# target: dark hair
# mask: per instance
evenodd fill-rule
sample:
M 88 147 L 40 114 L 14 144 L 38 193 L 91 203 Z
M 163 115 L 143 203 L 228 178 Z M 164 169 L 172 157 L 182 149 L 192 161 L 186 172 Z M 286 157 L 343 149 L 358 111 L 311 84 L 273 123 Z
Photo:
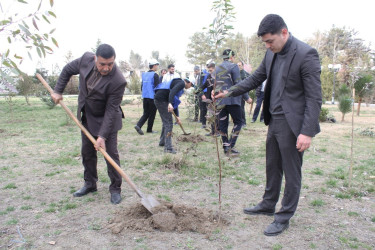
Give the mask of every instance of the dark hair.
M 100 45 L 99 45 L 96 51 L 96 56 L 99 57 L 99 56 L 105 59 L 110 59 L 108 58 L 115 57 L 116 59 L 116 54 L 114 48 L 111 46 L 107 44 L 102 44 Z
M 215 63 L 209 63 L 207 66 L 207 68 L 214 68 L 215 67 Z
M 170 64 L 169 66 L 168 64 L 168 69 L 169 69 L 176 66 L 174 64 Z
M 268 33 L 272 34 L 272 35 L 280 33 L 283 28 L 288 29 L 286 24 L 281 16 L 274 14 L 267 14 L 262 20 L 259 26 L 257 34 L 259 36 L 257 37 L 262 36 Z
M 243 61 L 239 61 L 239 64 L 240 62 L 243 67 L 244 65 Z
M 163 71 L 167 72 L 167 69 L 162 69 L 161 72 L 162 74 Z
M 231 49 L 226 49 L 225 51 L 224 49 L 222 56 L 223 54 L 223 59 L 227 59 L 233 56 L 235 56 L 234 50 L 233 52 Z

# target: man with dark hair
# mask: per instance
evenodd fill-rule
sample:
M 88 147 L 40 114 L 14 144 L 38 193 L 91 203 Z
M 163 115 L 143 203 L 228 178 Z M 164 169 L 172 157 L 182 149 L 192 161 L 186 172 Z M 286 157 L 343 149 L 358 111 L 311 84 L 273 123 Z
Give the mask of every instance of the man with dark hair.
M 219 117 L 219 130 L 222 138 L 224 153 L 228 155 L 230 154 L 234 156 L 240 154 L 234 147 L 240 132 L 242 126 L 241 111 L 240 105 L 241 101 L 241 97 L 239 96 L 237 97 L 225 97 L 219 101 L 219 105 L 226 105 L 220 112 Z M 233 63 L 235 54 L 231 49 L 226 49 L 223 53 L 223 63 L 216 67 L 216 74 L 217 83 L 222 82 L 224 83 L 222 90 L 226 90 L 235 85 L 240 81 L 240 74 L 239 69 L 237 65 Z M 229 115 L 232 117 L 234 125 L 232 131 L 230 139 L 228 140 Z
M 154 59 L 149 62 L 149 71 L 142 73 L 142 83 L 141 87 L 142 91 L 143 105 L 144 112 L 142 116 L 139 120 L 135 127 L 134 127 L 138 134 L 143 135 L 142 127 L 146 121 L 148 121 L 147 128 L 147 133 L 158 133 L 152 130 L 157 110 L 154 101 L 154 89 L 159 83 L 159 77 L 156 72 L 159 66 L 159 62 Z
M 175 66 L 174 64 L 170 64 L 169 66 L 168 64 L 168 71 L 164 76 L 162 82 L 167 82 L 176 78 L 180 78 L 180 75 L 179 74 L 175 72 Z
M 164 153 L 170 153 L 175 154 L 176 152 L 172 145 L 172 134 L 173 124 L 172 113 L 175 107 L 180 103 L 179 99 L 183 93 L 184 89 L 189 89 L 192 85 L 188 78 L 183 80 L 179 78 L 175 78 L 167 82 L 163 82 L 158 85 L 155 89 L 155 104 L 159 112 L 162 122 L 162 130 L 160 138 L 159 146 L 164 147 Z M 180 124 L 181 122 L 177 116 L 177 123 Z
M 84 186 L 73 194 L 74 197 L 80 197 L 92 192 L 98 191 L 96 183 L 98 179 L 97 170 L 97 151 L 100 147 L 104 149 L 119 166 L 120 164 L 119 155 L 117 147 L 117 136 L 118 132 L 122 127 L 122 119 L 124 115 L 120 107 L 126 85 L 126 81 L 123 75 L 116 65 L 115 60 L 116 55 L 114 50 L 109 44 L 102 44 L 97 48 L 96 55 L 90 52 L 86 52 L 83 56 L 67 64 L 63 69 L 60 75 L 57 83 L 51 96 L 56 103 L 63 99 L 62 94 L 71 76 L 79 74 L 79 90 L 77 116 L 84 126 L 96 139 L 96 143 L 94 146 L 82 131 L 81 133 L 82 141 L 81 155 L 84 168 Z M 115 170 L 111 164 L 107 160 L 107 169 L 111 182 L 109 189 L 111 196 L 111 203 L 116 204 L 121 203 L 121 189 L 122 179 L 120 174 Z
M 305 43 L 292 36 L 282 18 L 274 14 L 269 14 L 261 21 L 258 32 L 267 49 L 265 56 L 261 64 L 253 74 L 229 90 L 219 94 L 215 97 L 230 96 L 237 96 L 259 86 L 267 79 L 264 101 L 264 124 L 269 125 L 266 143 L 266 186 L 262 201 L 254 207 L 244 209 L 245 214 L 257 215 L 261 214 L 274 215 L 275 219 L 264 231 L 266 236 L 278 235 L 288 228 L 290 219 L 296 211 L 300 194 L 301 185 L 303 152 L 310 147 L 312 137 L 320 132 L 319 117 L 322 101 L 320 76 L 321 68 L 318 54 L 316 50 Z M 280 210 L 275 214 L 275 207 L 279 198 L 283 175 L 285 173 L 285 188 Z
M 161 74 L 159 78 L 159 83 L 161 83 L 165 74 L 167 73 L 167 70 L 166 69 L 162 69 L 160 73 Z

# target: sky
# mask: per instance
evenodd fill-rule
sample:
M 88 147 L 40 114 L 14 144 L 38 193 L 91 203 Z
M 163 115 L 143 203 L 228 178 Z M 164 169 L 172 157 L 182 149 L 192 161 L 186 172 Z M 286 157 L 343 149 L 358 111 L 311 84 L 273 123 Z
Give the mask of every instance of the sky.
M 123 0 L 54 0 L 53 12 L 57 15 L 57 19 L 51 18 L 53 24 L 47 27 L 40 26 L 48 31 L 53 28 L 57 28 L 54 35 L 59 44 L 53 55 L 48 55 L 46 59 L 40 60 L 35 55 L 33 61 L 26 59 L 20 68 L 29 73 L 35 72 L 35 68 L 42 66 L 49 70 L 53 64 L 57 64 L 62 68 L 65 64 L 65 56 L 70 50 L 75 58 L 80 57 L 84 52 L 89 51 L 95 46 L 98 39 L 105 43 L 111 44 L 115 48 L 118 60 L 129 60 L 130 49 L 140 54 L 144 60 L 151 58 L 151 52 L 155 50 L 159 51 L 161 57 L 168 55 L 176 59 L 176 69 L 182 71 L 192 70 L 193 66 L 188 63 L 185 54 L 190 38 L 195 32 L 199 32 L 213 21 L 215 15 L 211 10 L 213 0 L 142 0 L 135 1 Z M 317 0 L 313 1 L 279 0 L 256 1 L 240 0 L 232 0 L 236 14 L 236 19 L 233 24 L 235 32 L 242 32 L 246 37 L 256 33 L 260 22 L 264 16 L 270 13 L 278 14 L 283 17 L 293 35 L 302 41 L 313 36 L 314 31 L 328 31 L 332 26 L 352 28 L 359 32 L 358 37 L 364 39 L 367 44 L 371 43 L 371 47 L 375 50 L 375 34 L 371 20 L 373 14 L 372 1 L 368 0 L 349 1 L 345 0 Z M 32 4 L 38 4 L 40 0 L 27 0 L 31 3 L 23 11 L 33 12 Z M 47 9 L 49 1 L 44 0 L 42 8 Z M 3 7 L 9 2 L 16 0 L 1 0 Z M 0 43 L 1 47 L 5 45 Z

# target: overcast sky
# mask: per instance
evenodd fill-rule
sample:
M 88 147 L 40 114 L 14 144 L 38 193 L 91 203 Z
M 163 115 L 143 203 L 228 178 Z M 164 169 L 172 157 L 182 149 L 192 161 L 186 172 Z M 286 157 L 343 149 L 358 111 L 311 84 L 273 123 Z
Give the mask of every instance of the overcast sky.
M 163 58 L 167 54 L 176 59 L 176 68 L 180 70 L 188 70 L 194 66 L 188 64 L 185 55 L 189 37 L 211 23 L 214 17 L 214 13 L 210 11 L 212 4 L 212 0 L 138 0 L 133 1 L 123 0 L 56 0 L 53 9 L 57 16 L 48 30 L 52 27 L 57 27 L 54 35 L 61 47 L 40 63 L 49 70 L 52 63 L 57 63 L 62 67 L 68 50 L 72 52 L 75 59 L 94 47 L 98 38 L 105 43 L 111 44 L 115 48 L 118 60 L 128 60 L 131 49 L 140 54 L 145 59 L 149 59 L 153 50 L 158 50 Z M 293 35 L 302 40 L 309 38 L 316 30 L 325 31 L 329 30 L 332 26 L 353 28 L 359 32 L 358 36 L 374 47 L 375 41 L 375 34 L 371 20 L 373 13 L 372 0 L 365 0 L 350 1 L 342 0 L 317 0 L 313 1 L 293 0 L 276 0 L 260 1 L 232 0 L 236 14 L 236 20 L 233 24 L 236 32 L 240 32 L 247 36 L 255 33 L 262 18 L 269 13 L 279 14 L 283 17 Z M 34 72 L 38 64 L 37 60 L 30 62 L 25 62 L 21 68 L 28 72 Z M 39 0 L 29 0 L 29 2 L 39 2 Z M 6 2 L 12 0 L 0 0 Z M 45 8 L 49 1 L 46 1 Z

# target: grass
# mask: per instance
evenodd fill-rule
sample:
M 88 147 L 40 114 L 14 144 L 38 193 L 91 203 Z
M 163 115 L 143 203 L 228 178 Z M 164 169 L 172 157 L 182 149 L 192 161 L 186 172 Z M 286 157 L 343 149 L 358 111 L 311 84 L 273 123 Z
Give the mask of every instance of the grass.
M 321 199 L 317 199 L 313 200 L 310 204 L 311 206 L 316 207 L 321 207 L 326 203 Z
M 4 187 L 3 189 L 16 189 L 17 187 L 15 183 L 10 183 L 5 186 Z
M 49 109 L 40 103 L 37 98 L 32 98 L 32 106 L 26 106 L 22 98 L 16 98 L 13 111 L 13 115 L 9 115 L 8 105 L 0 97 L 0 123 L 2 143 L 6 145 L 0 152 L 0 187 L 2 196 L 15 198 L 4 204 L 0 204 L 0 213 L 3 223 L 26 217 L 35 218 L 41 226 L 49 226 L 45 219 L 52 217 L 58 220 L 71 221 L 70 214 L 79 215 L 83 211 L 87 212 L 88 220 L 86 227 L 95 232 L 105 227 L 100 221 L 92 221 L 91 214 L 100 211 L 104 218 L 112 217 L 118 207 L 113 207 L 107 200 L 109 179 L 103 157 L 98 156 L 98 193 L 77 199 L 70 195 L 79 188 L 83 179 L 83 169 L 80 157 L 80 131 L 73 125 L 58 126 L 66 123 L 66 116 L 60 107 Z M 169 202 L 180 202 L 182 196 L 187 199 L 182 201 L 209 209 L 218 209 L 218 168 L 213 141 L 202 142 L 197 144 L 176 141 L 177 136 L 182 134 L 175 125 L 173 143 L 180 152 L 176 155 L 164 154 L 158 145 L 158 137 L 154 135 L 138 136 L 133 127 L 140 115 L 142 106 L 126 105 L 124 109 L 126 116 L 118 138 L 121 166 L 142 191 Z M 355 151 L 352 185 L 348 184 L 348 171 L 350 151 L 350 123 L 331 124 L 321 123 L 322 132 L 313 139 L 315 151 L 311 148 L 304 156 L 302 193 L 307 198 L 301 201 L 311 209 L 320 212 L 306 215 L 304 209 L 297 210 L 296 216 L 306 216 L 326 218 L 333 215 L 335 220 L 342 221 L 349 219 L 356 220 L 371 218 L 359 223 L 358 228 L 374 228 L 375 217 L 364 198 L 373 198 L 375 191 L 375 180 L 369 177 L 375 175 L 374 142 L 372 137 L 358 136 L 354 140 Z M 237 158 L 225 158 L 220 150 L 223 161 L 223 211 L 237 218 L 235 223 L 241 235 L 255 225 L 240 219 L 241 209 L 237 210 L 233 207 L 240 206 L 236 193 L 249 199 L 245 204 L 256 203 L 263 193 L 265 184 L 265 140 L 268 129 L 258 122 L 249 125 L 247 130 L 241 131 L 236 147 L 242 154 Z M 332 228 L 335 233 L 330 233 L 318 239 L 308 235 L 313 241 L 301 243 L 307 248 L 319 248 L 331 244 L 326 240 L 335 237 L 344 248 L 364 246 L 362 235 L 358 233 L 338 239 L 338 233 Z M 332 203 L 360 202 L 367 209 L 359 214 L 358 210 L 348 207 L 345 213 L 333 213 L 329 208 Z M 216 247 L 239 249 L 233 237 L 227 239 L 219 233 L 212 239 Z M 261 242 L 259 248 L 285 249 L 294 248 L 284 241 Z M 185 108 L 181 110 L 184 126 L 190 132 L 194 133 L 194 126 L 197 126 L 196 133 L 204 136 L 206 132 L 197 125 L 186 121 Z M 184 239 L 174 245 L 181 244 L 182 248 L 194 248 L 198 246 L 201 237 L 192 234 L 190 242 Z M 368 127 L 368 122 L 374 122 L 375 110 L 367 108 L 368 116 L 356 126 Z M 162 123 L 158 115 L 155 121 L 155 129 L 159 130 Z M 66 228 L 51 229 L 48 232 L 60 231 L 73 233 Z M 124 196 L 129 195 L 129 187 L 123 182 Z M 51 183 L 50 187 L 41 193 L 37 190 L 44 188 L 46 183 Z M 337 106 L 329 106 L 331 112 L 337 114 Z M 69 100 L 71 105 L 76 103 L 76 99 Z M 28 222 L 22 221 L 24 227 L 29 226 Z M 7 207 L 13 207 L 14 211 L 8 211 Z M 296 222 L 296 230 L 302 229 Z M 223 228 L 222 235 L 228 233 Z M 133 200 L 130 194 L 126 199 Z M 18 175 L 21 168 L 23 175 Z M 36 234 L 43 235 L 39 230 Z M 128 204 L 124 200 L 122 205 Z M 357 228 L 355 232 L 362 231 Z

